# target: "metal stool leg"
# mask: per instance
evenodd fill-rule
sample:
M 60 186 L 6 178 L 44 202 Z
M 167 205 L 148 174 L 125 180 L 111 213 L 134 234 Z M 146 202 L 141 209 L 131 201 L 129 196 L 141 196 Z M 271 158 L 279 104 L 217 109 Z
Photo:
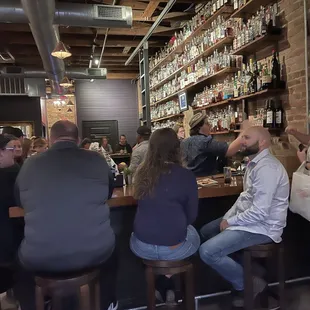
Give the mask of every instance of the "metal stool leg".
M 90 289 L 89 284 L 87 284 L 80 287 L 80 302 L 79 309 L 82 310 L 91 310 L 90 303 Z
M 152 267 L 148 266 L 146 268 L 147 292 L 147 309 L 150 310 L 155 310 L 155 301 L 156 303 L 155 296 L 155 278 L 154 273 Z
M 194 283 L 193 270 L 193 266 L 190 266 L 187 271 L 186 271 L 184 276 L 185 282 L 185 302 L 186 310 L 194 310 L 195 308 L 195 302 Z
M 44 296 L 43 289 L 40 287 L 38 286 L 37 285 L 35 290 L 36 292 L 36 310 L 44 310 Z
M 278 269 L 279 287 L 280 310 L 285 310 L 285 277 L 284 258 L 284 250 L 283 246 L 281 246 L 278 251 Z
M 244 309 L 247 310 L 252 310 L 254 309 L 253 288 L 252 266 L 252 260 L 250 251 L 245 250 L 244 253 Z

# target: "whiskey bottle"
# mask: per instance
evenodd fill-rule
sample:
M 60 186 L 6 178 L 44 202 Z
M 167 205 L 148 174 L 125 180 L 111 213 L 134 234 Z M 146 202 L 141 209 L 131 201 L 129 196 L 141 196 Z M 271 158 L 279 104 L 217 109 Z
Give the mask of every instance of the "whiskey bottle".
M 275 50 L 273 50 L 272 67 L 272 72 L 271 70 L 272 78 L 272 88 L 277 89 L 275 88 L 279 88 L 280 82 L 280 65 L 278 59 L 277 60 L 277 55 Z

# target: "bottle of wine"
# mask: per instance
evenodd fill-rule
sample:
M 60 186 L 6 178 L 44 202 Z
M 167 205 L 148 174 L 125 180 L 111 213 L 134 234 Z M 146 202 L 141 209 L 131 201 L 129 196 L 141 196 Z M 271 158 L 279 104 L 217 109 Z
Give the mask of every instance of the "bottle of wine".
M 279 88 L 280 82 L 280 67 L 279 62 L 277 58 L 277 55 L 275 50 L 273 50 L 272 67 L 271 73 L 272 77 L 272 88 L 275 88 L 273 89 Z
M 265 89 L 269 89 L 272 81 L 272 78 L 270 72 L 270 68 L 269 61 L 267 62 L 266 60 L 264 67 L 263 66 L 262 79 L 262 85 L 261 89 L 263 90 Z
M 282 128 L 283 126 L 283 111 L 282 106 L 280 101 L 277 101 L 275 107 L 275 127 L 278 128 Z
M 275 126 L 275 114 L 273 102 L 272 100 L 267 100 L 266 104 L 265 115 L 266 113 L 266 118 L 265 127 L 272 128 L 276 127 Z

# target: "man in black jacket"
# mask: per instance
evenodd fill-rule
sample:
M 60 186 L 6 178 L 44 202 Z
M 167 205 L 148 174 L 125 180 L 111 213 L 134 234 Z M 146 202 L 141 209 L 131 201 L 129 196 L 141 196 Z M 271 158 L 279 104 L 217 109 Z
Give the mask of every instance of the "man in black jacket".
M 112 195 L 112 175 L 104 157 L 97 153 L 78 148 L 78 130 L 75 124 L 68 121 L 58 121 L 51 127 L 51 148 L 44 153 L 33 156 L 27 160 L 21 170 L 17 180 L 21 205 L 25 211 L 25 237 L 20 248 L 19 256 L 22 263 L 28 270 L 51 272 L 57 273 L 82 270 L 90 267 L 101 266 L 102 271 L 101 282 L 101 309 L 103 310 L 115 308 L 114 287 L 117 267 L 114 250 L 115 246 L 115 236 L 110 224 L 109 208 L 106 202 Z

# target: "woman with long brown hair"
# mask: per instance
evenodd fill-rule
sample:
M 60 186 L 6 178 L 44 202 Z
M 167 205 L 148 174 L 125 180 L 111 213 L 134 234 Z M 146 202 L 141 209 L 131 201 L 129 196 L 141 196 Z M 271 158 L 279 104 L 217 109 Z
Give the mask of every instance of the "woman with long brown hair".
M 134 254 L 142 258 L 152 260 L 180 260 L 192 255 L 198 250 L 200 243 L 200 238 L 195 228 L 191 225 L 196 218 L 198 210 L 198 189 L 195 177 L 193 173 L 182 166 L 180 150 L 180 142 L 175 132 L 169 128 L 164 128 L 155 131 L 150 138 L 148 151 L 145 159 L 136 172 L 134 182 L 134 195 L 138 202 L 138 207 L 134 224 L 134 231 L 131 236 L 130 245 Z M 161 297 L 166 297 L 167 302 L 171 301 L 173 293 L 169 288 L 170 286 L 166 277 L 165 289 L 165 296 L 161 293 Z

